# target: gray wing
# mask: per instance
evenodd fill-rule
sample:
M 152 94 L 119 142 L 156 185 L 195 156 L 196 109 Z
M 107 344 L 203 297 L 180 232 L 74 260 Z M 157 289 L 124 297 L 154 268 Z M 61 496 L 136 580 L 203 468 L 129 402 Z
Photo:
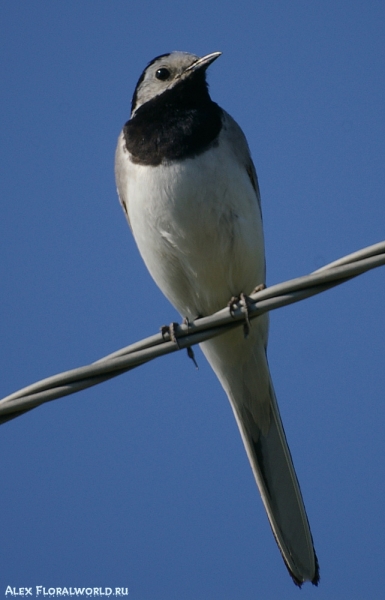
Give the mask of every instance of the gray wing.
M 129 218 L 128 207 L 128 199 L 125 187 L 125 183 L 127 179 L 127 172 L 128 150 L 126 149 L 123 131 L 122 131 L 119 136 L 115 156 L 115 177 L 119 201 L 123 209 L 130 228 L 132 229 Z
M 223 125 L 231 139 L 231 145 L 234 149 L 237 160 L 240 161 L 246 170 L 252 185 L 256 193 L 257 199 L 260 208 L 261 210 L 261 200 L 257 174 L 251 155 L 247 140 L 241 128 L 231 116 L 225 111 L 223 111 Z

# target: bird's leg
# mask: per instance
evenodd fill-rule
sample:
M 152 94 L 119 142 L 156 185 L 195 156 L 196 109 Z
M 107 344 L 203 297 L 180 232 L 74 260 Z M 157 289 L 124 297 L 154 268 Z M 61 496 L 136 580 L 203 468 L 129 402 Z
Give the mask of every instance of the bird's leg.
M 198 369 L 199 369 L 197 362 L 195 358 L 195 355 L 193 350 L 192 347 L 187 347 L 187 353 L 188 357 L 192 360 L 197 370 Z M 189 318 L 186 316 L 185 316 L 182 323 L 186 325 L 187 326 L 187 330 L 189 330 L 190 322 Z
M 161 328 L 161 333 L 164 339 L 167 334 L 169 335 L 171 341 L 175 343 L 179 350 L 180 346 L 177 337 L 177 330 L 180 324 L 174 322 L 169 325 L 163 325 Z M 191 347 L 187 347 L 187 354 L 189 358 L 193 361 L 196 368 L 198 369 L 198 365 L 196 361 L 193 349 Z M 189 320 L 186 316 L 183 320 L 183 324 L 187 325 L 187 328 L 189 328 Z
M 250 331 L 251 325 L 249 314 L 249 307 L 251 303 L 250 297 L 242 292 L 238 297 L 232 297 L 228 304 L 231 316 L 234 317 L 234 311 L 237 306 L 240 305 L 240 307 L 245 316 L 245 322 L 243 326 L 244 334 L 245 339 L 247 339 Z M 266 288 L 266 284 L 260 284 L 252 291 L 252 295 L 253 294 Z
M 198 369 L 199 369 L 197 362 L 195 358 L 195 355 L 193 350 L 191 347 L 187 347 L 187 353 L 188 357 L 192 360 L 197 370 Z
M 249 316 L 249 306 L 250 300 L 248 296 L 247 297 L 244 293 L 240 293 L 240 301 L 241 309 L 245 316 L 245 321 L 243 326 L 244 338 L 247 339 L 249 335 L 251 324 Z
M 162 337 L 165 339 L 166 334 L 168 334 L 170 338 L 170 340 L 176 344 L 179 349 L 180 347 L 177 338 L 176 333 L 178 326 L 179 328 L 179 324 L 175 322 L 174 322 L 169 325 L 164 325 L 160 328 L 161 330 Z
M 246 340 L 250 331 L 251 325 L 249 317 L 249 300 L 247 296 L 242 292 L 238 297 L 232 297 L 229 302 L 228 305 L 230 313 L 233 318 L 235 316 L 234 311 L 239 305 L 245 317 L 245 322 L 243 326 L 244 334 Z

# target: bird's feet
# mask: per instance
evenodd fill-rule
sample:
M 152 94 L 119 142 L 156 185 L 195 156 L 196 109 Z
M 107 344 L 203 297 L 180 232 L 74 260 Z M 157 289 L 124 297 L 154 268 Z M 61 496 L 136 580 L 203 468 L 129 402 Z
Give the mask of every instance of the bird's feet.
M 266 285 L 267 284 L 263 283 L 255 287 L 251 293 L 252 294 L 254 294 L 265 289 L 266 289 Z
M 239 306 L 244 314 L 245 320 L 243 327 L 244 336 L 246 340 L 248 336 L 251 328 L 251 323 L 249 317 L 249 304 L 250 300 L 243 292 L 237 297 L 233 296 L 228 303 L 230 314 L 233 318 L 235 315 L 235 309 Z
M 198 369 L 199 369 L 195 356 L 194 352 L 191 346 L 190 346 L 188 347 L 187 348 L 187 353 L 188 357 L 192 360 L 197 370 Z M 190 322 L 189 318 L 186 315 L 183 320 L 183 324 L 187 326 L 187 330 L 189 330 Z
M 245 320 L 243 327 L 244 335 L 245 339 L 247 339 L 250 332 L 251 325 L 250 318 L 250 312 L 249 308 L 251 303 L 251 299 L 246 294 L 242 293 L 237 297 L 232 297 L 228 304 L 231 316 L 234 317 L 234 313 L 235 309 L 239 306 L 244 314 Z M 252 292 L 252 294 L 256 293 L 266 288 L 266 284 L 259 284 Z
M 195 355 L 193 350 L 191 346 L 187 347 L 187 353 L 188 357 L 192 360 L 197 370 L 199 369 L 196 359 L 195 360 Z
M 165 335 L 169 334 L 170 340 L 176 344 L 179 349 L 180 347 L 177 339 L 177 335 L 176 333 L 178 326 L 179 328 L 179 323 L 173 322 L 172 323 L 168 325 L 164 325 L 160 328 L 163 339 L 167 340 L 166 339 Z
M 161 332 L 163 339 L 168 334 L 171 341 L 175 343 L 179 350 L 180 346 L 177 337 L 177 330 L 180 324 L 174 322 L 169 325 L 163 325 L 161 328 Z M 195 358 L 194 350 L 190 347 L 186 347 L 188 357 L 192 360 L 194 364 L 197 369 L 199 368 Z M 190 321 L 186 316 L 183 320 L 183 324 L 187 325 L 187 328 L 189 328 Z

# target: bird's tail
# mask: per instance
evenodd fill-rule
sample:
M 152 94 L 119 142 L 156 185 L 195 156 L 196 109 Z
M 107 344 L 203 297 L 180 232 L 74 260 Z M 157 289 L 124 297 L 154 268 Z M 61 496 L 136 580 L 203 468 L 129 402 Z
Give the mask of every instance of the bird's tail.
M 303 582 L 310 581 L 317 586 L 319 579 L 318 563 L 313 544 L 312 537 L 302 497 L 283 427 L 269 371 L 266 354 L 268 319 L 263 316 L 253 322 L 249 337 L 246 341 L 240 328 L 203 343 L 202 349 L 221 382 L 229 398 L 275 538 L 289 572 L 295 584 L 301 586 Z

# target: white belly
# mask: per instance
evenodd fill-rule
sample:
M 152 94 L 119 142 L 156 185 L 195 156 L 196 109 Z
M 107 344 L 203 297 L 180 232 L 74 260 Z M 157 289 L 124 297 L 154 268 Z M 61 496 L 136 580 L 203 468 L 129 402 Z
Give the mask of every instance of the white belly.
M 126 199 L 129 219 L 138 248 L 153 278 L 166 296 L 183 316 L 194 318 L 199 315 L 207 315 L 224 307 L 232 296 L 251 292 L 254 287 L 264 282 L 264 249 L 261 216 L 256 194 L 244 167 L 231 160 L 220 144 L 198 157 L 155 167 L 143 166 L 125 161 L 126 176 L 123 194 Z

